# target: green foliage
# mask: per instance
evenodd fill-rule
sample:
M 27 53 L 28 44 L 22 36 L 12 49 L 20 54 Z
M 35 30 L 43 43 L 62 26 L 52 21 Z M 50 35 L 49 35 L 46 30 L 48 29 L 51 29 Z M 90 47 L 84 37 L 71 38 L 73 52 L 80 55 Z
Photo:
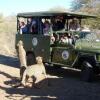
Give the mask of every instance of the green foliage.
M 72 5 L 72 10 L 74 11 L 78 10 L 82 7 L 88 5 L 91 0 L 73 0 Z
M 100 29 L 100 1 L 98 0 L 73 0 L 72 7 L 73 11 L 75 11 L 89 14 L 96 15 L 98 15 L 96 16 L 99 18 L 95 19 L 90 20 L 92 19 L 87 19 L 87 20 L 82 22 L 85 24 L 90 25 L 91 28 L 94 29 L 92 28 L 96 29 L 94 28 Z
M 87 19 L 82 21 L 82 25 L 89 25 L 91 29 L 100 29 L 100 19 L 98 18 L 94 19 Z

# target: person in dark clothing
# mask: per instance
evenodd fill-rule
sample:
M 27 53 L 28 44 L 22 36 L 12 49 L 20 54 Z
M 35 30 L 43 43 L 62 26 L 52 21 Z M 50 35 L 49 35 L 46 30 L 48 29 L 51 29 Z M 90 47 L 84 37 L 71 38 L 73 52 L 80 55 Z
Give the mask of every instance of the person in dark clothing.
M 31 33 L 31 30 L 32 18 L 29 18 L 27 24 L 27 29 L 28 33 Z
M 35 19 L 29 18 L 27 24 L 27 29 L 28 33 L 33 33 L 31 34 L 38 33 L 38 27 L 37 20 Z
M 64 29 L 65 25 L 65 19 L 61 16 L 57 16 L 57 17 L 53 22 L 52 28 L 54 31 L 58 31 Z

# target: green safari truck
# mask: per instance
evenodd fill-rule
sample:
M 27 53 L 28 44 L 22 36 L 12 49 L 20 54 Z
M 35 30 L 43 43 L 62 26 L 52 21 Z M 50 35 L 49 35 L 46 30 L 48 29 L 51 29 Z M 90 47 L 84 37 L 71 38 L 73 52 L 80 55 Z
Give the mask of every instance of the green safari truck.
M 97 33 L 92 32 L 89 30 L 82 30 L 81 25 L 83 19 L 92 18 L 96 18 L 96 16 L 83 14 L 78 13 L 53 11 L 47 11 L 43 12 L 38 12 L 18 13 L 17 16 L 17 25 L 16 42 L 15 46 L 17 45 L 18 41 L 22 40 L 24 44 L 25 52 L 26 50 L 27 61 L 27 65 L 31 65 L 35 63 L 35 59 L 38 55 L 39 56 L 43 57 L 43 62 L 46 63 L 56 65 L 66 66 L 72 68 L 77 68 L 81 69 L 81 79 L 85 81 L 91 81 L 94 75 L 99 73 L 100 65 L 100 40 L 96 34 Z M 73 19 L 76 26 L 74 26 L 71 30 L 71 26 L 70 24 Z

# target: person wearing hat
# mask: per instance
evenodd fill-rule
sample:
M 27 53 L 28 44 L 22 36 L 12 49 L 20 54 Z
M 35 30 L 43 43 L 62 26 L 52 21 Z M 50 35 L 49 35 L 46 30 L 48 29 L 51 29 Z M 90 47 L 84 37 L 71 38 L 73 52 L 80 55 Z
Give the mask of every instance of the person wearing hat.
M 74 30 L 75 31 L 79 29 L 80 27 L 80 26 L 77 19 L 75 18 L 74 18 L 70 21 L 69 25 L 69 29 L 70 31 Z

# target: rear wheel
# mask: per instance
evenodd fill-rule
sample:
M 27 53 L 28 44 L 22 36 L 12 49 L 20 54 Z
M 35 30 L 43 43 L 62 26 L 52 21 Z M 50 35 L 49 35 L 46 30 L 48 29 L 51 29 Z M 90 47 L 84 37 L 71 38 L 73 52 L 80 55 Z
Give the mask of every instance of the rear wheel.
M 84 81 L 89 82 L 93 80 L 93 75 L 94 75 L 93 71 L 93 67 L 88 61 L 84 61 L 82 65 L 81 74 L 81 80 Z
M 34 53 L 27 53 L 27 65 L 29 66 L 36 63 L 36 61 Z

